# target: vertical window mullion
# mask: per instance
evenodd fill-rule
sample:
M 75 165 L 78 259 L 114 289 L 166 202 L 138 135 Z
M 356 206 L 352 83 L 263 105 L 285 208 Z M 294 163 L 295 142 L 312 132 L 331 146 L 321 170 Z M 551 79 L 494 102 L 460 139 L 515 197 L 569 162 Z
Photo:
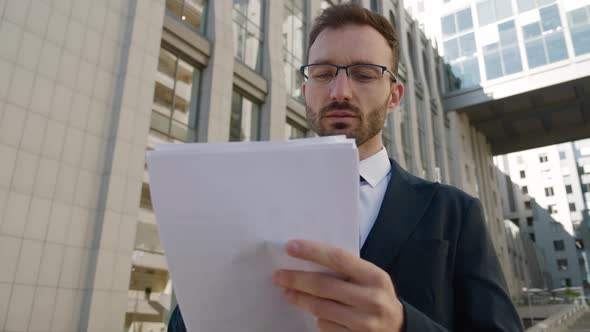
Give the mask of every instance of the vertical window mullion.
M 167 132 L 168 137 L 174 139 L 174 138 L 172 134 L 172 122 L 174 121 L 175 105 L 176 95 L 176 91 L 177 79 L 179 62 L 179 58 L 177 54 L 175 54 L 176 57 L 175 62 L 175 66 L 173 80 L 171 105 L 172 109 L 171 110 L 171 114 L 169 123 L 168 134 Z

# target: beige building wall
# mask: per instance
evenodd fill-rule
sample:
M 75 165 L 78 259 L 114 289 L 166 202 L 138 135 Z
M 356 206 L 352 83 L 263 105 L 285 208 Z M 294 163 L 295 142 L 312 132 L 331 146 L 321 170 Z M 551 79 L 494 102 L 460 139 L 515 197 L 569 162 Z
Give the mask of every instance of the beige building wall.
M 0 331 L 116 331 L 122 329 L 127 301 L 131 257 L 135 235 L 146 136 L 149 125 L 149 107 L 153 93 L 164 6 L 163 1 L 142 0 L 114 1 L 31 1 L 7 0 L 0 3 L 0 175 Z

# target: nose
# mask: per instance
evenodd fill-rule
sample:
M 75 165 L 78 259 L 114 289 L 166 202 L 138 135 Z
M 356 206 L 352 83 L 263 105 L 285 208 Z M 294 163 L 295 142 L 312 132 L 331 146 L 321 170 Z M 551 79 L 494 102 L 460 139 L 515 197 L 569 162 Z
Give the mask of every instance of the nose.
M 339 101 L 337 102 L 346 101 L 350 101 L 352 92 L 351 82 L 347 76 L 345 70 L 339 70 L 335 78 L 330 84 L 330 98 L 334 101 Z

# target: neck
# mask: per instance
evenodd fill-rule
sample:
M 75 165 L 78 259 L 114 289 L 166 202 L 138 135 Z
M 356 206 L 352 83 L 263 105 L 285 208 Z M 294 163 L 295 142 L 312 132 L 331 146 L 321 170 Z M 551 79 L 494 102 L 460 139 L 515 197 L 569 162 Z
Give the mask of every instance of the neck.
M 379 133 L 372 138 L 363 143 L 359 146 L 358 145 L 359 160 L 363 160 L 372 156 L 380 151 L 383 146 L 382 142 L 381 133 Z

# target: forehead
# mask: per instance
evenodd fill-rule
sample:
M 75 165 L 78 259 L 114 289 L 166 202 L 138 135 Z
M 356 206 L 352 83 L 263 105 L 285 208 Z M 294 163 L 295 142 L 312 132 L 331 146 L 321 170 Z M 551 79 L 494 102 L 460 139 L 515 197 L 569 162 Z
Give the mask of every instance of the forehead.
M 362 62 L 390 66 L 393 56 L 392 51 L 386 40 L 378 31 L 371 27 L 366 25 L 348 25 L 338 28 L 327 28 L 320 33 L 310 48 L 308 63 L 329 63 L 339 65 L 347 65 Z

